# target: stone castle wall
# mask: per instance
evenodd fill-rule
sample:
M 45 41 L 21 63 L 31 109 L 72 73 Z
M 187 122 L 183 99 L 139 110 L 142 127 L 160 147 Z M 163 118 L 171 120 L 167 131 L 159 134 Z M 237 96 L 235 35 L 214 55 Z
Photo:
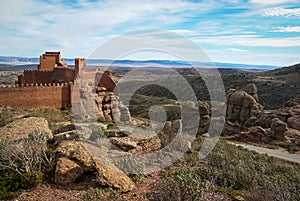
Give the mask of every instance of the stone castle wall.
M 68 106 L 71 102 L 71 96 L 73 88 L 73 83 L 64 83 L 58 84 L 52 83 L 54 84 L 40 85 L 34 85 L 36 84 L 21 86 L 0 86 L 0 106 L 9 106 L 15 108 L 43 108 L 47 107 L 60 108 L 64 106 Z
M 68 82 L 73 81 L 76 75 L 75 74 L 75 70 L 71 68 L 54 68 L 56 69 L 50 71 L 44 70 L 43 71 L 39 70 L 25 70 L 23 75 L 18 76 L 18 79 L 17 84 L 21 85 L 22 84 L 41 84 L 39 83 L 45 84 L 58 82 L 62 83 L 63 82 Z

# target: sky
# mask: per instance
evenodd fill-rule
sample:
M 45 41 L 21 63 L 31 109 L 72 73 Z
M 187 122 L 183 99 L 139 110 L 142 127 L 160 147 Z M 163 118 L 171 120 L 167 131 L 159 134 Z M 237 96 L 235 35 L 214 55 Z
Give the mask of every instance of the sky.
M 64 58 L 84 57 L 88 58 L 97 48 L 111 40 L 132 31 L 149 29 L 166 31 L 178 34 L 190 40 L 205 52 L 211 61 L 216 62 L 286 66 L 300 62 L 300 0 L 204 0 L 200 1 L 190 0 L 121 0 L 65 0 L 0 0 L 0 56 L 37 57 L 46 51 L 60 51 Z M 174 59 L 174 55 L 165 53 L 161 54 L 143 51 L 137 53 L 127 54 L 124 59 L 148 60 L 153 59 Z M 176 48 L 188 54 L 193 54 L 193 49 L 179 42 L 176 36 L 170 38 L 157 34 L 151 35 L 151 39 L 138 33 L 139 40 L 160 40 L 164 37 L 171 43 L 176 44 Z M 111 51 L 118 46 L 129 44 L 116 44 Z M 113 59 L 106 55 L 104 59 Z

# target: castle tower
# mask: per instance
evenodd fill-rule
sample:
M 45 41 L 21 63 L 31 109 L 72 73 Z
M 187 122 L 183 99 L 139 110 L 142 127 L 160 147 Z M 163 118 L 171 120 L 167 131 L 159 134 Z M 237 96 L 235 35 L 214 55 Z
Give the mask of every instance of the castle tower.
M 67 66 L 66 62 L 63 60 L 61 58 L 60 52 L 45 52 L 45 54 L 41 55 L 40 58 L 40 63 L 38 67 L 38 70 L 52 70 L 57 67 L 61 67 L 66 68 Z
M 86 59 L 82 58 L 75 58 L 75 77 L 77 77 L 77 76 L 81 71 L 86 69 Z

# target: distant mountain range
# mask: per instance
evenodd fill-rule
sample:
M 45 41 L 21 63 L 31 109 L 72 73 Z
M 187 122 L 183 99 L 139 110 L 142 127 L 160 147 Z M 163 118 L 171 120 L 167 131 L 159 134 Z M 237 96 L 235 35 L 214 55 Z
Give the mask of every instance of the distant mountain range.
M 144 61 L 138 60 L 117 60 L 95 59 L 88 59 L 87 62 L 88 65 L 96 66 L 100 66 L 125 67 L 166 67 L 179 68 L 200 67 L 207 68 L 211 67 L 224 68 L 233 68 L 246 69 L 269 70 L 278 68 L 281 66 L 261 65 L 240 64 L 213 62 L 215 63 L 203 62 L 190 62 L 175 60 L 148 60 Z M 16 68 L 21 69 L 30 67 L 31 69 L 32 65 L 30 64 L 35 64 L 35 65 L 39 63 L 39 58 L 30 58 L 18 57 L 4 56 L 0 56 L 0 64 L 5 64 L 5 68 L 9 68 L 11 65 L 15 67 L 20 66 Z M 70 66 L 74 65 L 74 59 L 64 58 L 64 59 Z

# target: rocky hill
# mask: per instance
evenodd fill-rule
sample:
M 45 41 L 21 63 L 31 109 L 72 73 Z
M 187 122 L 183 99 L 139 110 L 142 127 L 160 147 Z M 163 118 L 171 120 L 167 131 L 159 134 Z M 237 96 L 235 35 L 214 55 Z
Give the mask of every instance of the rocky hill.
M 294 74 L 294 73 L 299 75 L 300 73 L 300 64 L 296 64 L 291 66 L 290 66 L 277 69 L 273 70 L 267 71 L 260 73 L 262 75 L 269 76 L 273 75 L 271 76 L 280 76 L 285 75 Z

